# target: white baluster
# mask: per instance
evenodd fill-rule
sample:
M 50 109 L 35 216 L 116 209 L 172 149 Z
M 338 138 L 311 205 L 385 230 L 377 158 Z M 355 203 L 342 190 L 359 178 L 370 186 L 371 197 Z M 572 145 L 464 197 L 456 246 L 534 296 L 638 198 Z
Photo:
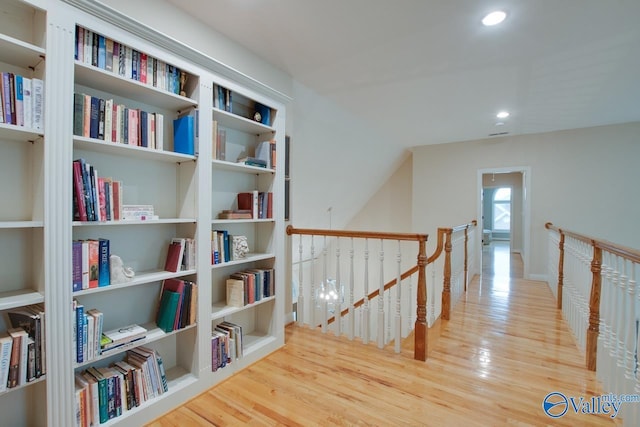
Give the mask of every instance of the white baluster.
M 317 328 L 316 313 L 317 301 L 316 297 L 315 286 L 315 254 L 314 237 L 315 236 L 311 235 L 311 242 L 310 253 L 311 257 L 310 274 L 310 296 L 311 300 L 310 315 L 310 324 L 313 329 Z
M 384 340 L 384 327 L 385 323 L 384 302 L 384 240 L 381 238 L 380 243 L 379 261 L 380 267 L 379 292 L 378 298 L 377 339 L 377 344 L 378 348 L 382 349 L 385 343 Z
M 402 258 L 401 245 L 401 241 L 398 241 L 397 265 L 396 292 L 396 302 L 395 325 L 395 352 L 400 353 L 401 342 L 402 338 L 402 329 L 401 306 L 401 290 L 402 278 L 401 280 L 402 269 L 401 262 Z
M 609 384 L 610 390 L 617 390 L 616 369 L 618 354 L 618 313 L 621 305 L 619 281 L 618 261 L 616 255 L 612 255 L 611 265 L 612 269 L 612 286 L 613 298 L 612 302 L 611 341 L 610 353 L 611 357 L 608 369 L 610 373 L 610 377 Z
M 299 236 L 299 270 L 298 274 L 299 278 L 299 286 L 297 308 L 297 322 L 299 326 L 304 326 L 304 317 L 305 313 L 304 306 L 305 301 L 304 300 L 303 272 L 303 265 L 302 261 L 303 257 L 303 244 L 302 233 Z
M 348 323 L 348 336 L 349 340 L 353 340 L 355 335 L 355 323 L 354 300 L 354 286 L 355 282 L 354 275 L 354 240 L 352 236 L 351 240 L 351 244 L 349 252 L 350 262 L 349 285 L 349 299 L 348 304 L 349 308 Z
M 342 335 L 342 318 L 341 314 L 342 306 L 342 300 L 344 292 L 341 288 L 340 265 L 340 240 L 339 237 L 336 241 L 336 274 L 335 281 L 337 294 L 337 299 L 334 305 L 334 321 L 336 324 L 335 328 L 335 332 L 338 337 Z
M 365 291 L 364 298 L 364 302 L 362 312 L 362 320 L 361 324 L 362 330 L 362 338 L 363 344 L 368 344 L 370 337 L 370 331 L 369 320 L 370 316 L 369 309 L 370 311 L 369 288 L 369 256 L 368 239 L 365 239 L 364 262 L 365 260 L 364 273 L 364 287 Z
M 327 245 L 326 236 L 324 236 L 324 241 L 322 255 L 323 253 L 323 285 L 322 289 L 326 292 L 328 287 L 327 264 Z M 321 297 L 322 323 L 322 328 L 321 326 L 322 333 L 326 333 L 327 329 L 328 311 L 328 307 L 327 300 L 324 294 Z
M 636 309 L 635 304 L 637 288 L 636 286 L 634 266 L 633 262 L 625 260 L 625 273 L 628 273 L 627 292 L 626 305 L 627 303 L 627 315 L 625 318 L 626 329 L 625 342 L 626 351 L 625 360 L 625 376 L 626 380 L 625 393 L 632 393 L 634 384 L 635 351 L 636 341 L 635 343 L 636 329 Z

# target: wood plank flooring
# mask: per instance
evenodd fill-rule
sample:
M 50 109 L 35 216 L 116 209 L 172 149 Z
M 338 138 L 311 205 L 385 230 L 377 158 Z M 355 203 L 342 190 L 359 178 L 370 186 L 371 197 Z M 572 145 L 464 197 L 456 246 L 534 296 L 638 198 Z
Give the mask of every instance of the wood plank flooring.
M 598 426 L 621 425 L 621 420 L 602 416 L 575 414 L 571 409 L 562 418 L 552 419 L 542 411 L 542 401 L 549 392 L 558 391 L 568 396 L 591 398 L 602 393 L 593 373 L 584 369 L 584 358 L 579 352 L 546 284 L 520 279 L 512 272 L 519 267 L 517 257 L 507 253 L 507 260 L 489 252 L 485 257 L 483 276 L 474 278 L 467 293 L 454 308 L 450 321 L 441 322 L 437 339 L 430 341 L 428 362 L 413 361 L 412 345 L 403 345 L 402 353 L 394 354 L 391 346 L 384 350 L 292 325 L 287 327 L 285 347 L 148 425 L 152 427 L 185 426 L 234 426 L 238 425 L 273 426 L 536 426 Z M 512 264 L 505 270 L 504 262 Z

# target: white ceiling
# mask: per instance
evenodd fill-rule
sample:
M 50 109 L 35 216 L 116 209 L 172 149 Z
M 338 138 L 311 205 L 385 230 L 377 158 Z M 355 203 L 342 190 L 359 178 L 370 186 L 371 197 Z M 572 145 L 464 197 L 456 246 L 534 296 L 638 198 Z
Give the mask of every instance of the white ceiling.
M 397 143 L 404 147 L 485 138 L 492 133 L 507 132 L 511 135 L 568 129 L 640 120 L 640 0 L 232 0 L 168 0 L 173 4 L 272 63 L 312 90 L 371 122 L 381 130 L 397 136 Z M 495 27 L 485 27 L 479 22 L 485 13 L 496 9 L 506 10 L 508 16 L 504 23 Z M 504 108 L 512 113 L 503 126 L 496 126 L 495 114 Z

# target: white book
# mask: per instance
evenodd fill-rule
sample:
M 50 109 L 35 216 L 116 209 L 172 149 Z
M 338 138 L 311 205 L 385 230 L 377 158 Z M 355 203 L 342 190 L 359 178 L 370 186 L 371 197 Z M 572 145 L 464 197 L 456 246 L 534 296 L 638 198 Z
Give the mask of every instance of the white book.
M 92 50 L 93 42 L 93 32 L 88 30 L 85 27 L 84 32 L 84 48 L 83 63 L 88 65 L 92 65 L 92 58 L 93 54 Z
M 108 345 L 112 346 L 120 344 L 129 342 L 142 337 L 146 336 L 147 330 L 144 328 L 136 324 L 126 326 L 108 331 L 102 333 L 113 342 Z
M 114 142 L 121 143 L 123 142 L 122 137 L 122 124 L 124 108 L 125 108 L 124 105 L 120 104 L 118 106 L 117 104 L 116 121 L 115 125 L 116 127 L 116 138 Z
M 32 80 L 29 78 L 23 77 L 23 116 L 24 126 L 27 128 L 33 128 L 32 91 Z
M 107 99 L 105 102 L 105 112 L 104 135 L 104 142 L 112 142 L 113 120 L 113 99 Z
M 32 88 L 32 128 L 40 131 L 44 130 L 44 86 L 43 81 L 39 79 L 33 78 L 31 82 Z
M 156 133 L 156 150 L 164 150 L 164 127 L 163 114 L 157 112 L 155 115 L 156 127 L 155 125 Z
M 83 360 L 88 361 L 95 359 L 94 345 L 95 347 L 95 318 L 90 315 L 86 315 L 87 321 L 87 329 L 86 358 Z
M 148 114 L 149 122 L 149 133 L 150 131 L 148 142 L 149 140 L 149 148 L 152 149 L 156 149 L 156 128 L 155 130 L 156 122 L 156 118 L 155 120 L 156 113 L 150 113 Z
M 89 287 L 89 243 L 87 240 L 83 240 L 81 248 L 82 248 L 82 263 L 81 261 L 82 269 L 82 290 L 90 288 Z
M 7 385 L 10 362 L 13 341 L 12 337 L 6 335 L 0 336 L 0 392 L 7 390 Z
M 252 202 L 252 218 L 254 219 L 258 219 L 259 217 L 259 191 L 254 189 L 253 193 Z

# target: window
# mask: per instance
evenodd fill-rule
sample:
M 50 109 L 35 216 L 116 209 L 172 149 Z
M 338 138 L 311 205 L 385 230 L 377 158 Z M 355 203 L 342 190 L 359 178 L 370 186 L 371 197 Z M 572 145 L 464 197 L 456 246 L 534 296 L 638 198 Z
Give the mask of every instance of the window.
M 493 231 L 510 231 L 510 219 L 511 197 L 511 188 L 505 187 L 496 189 L 493 196 Z

